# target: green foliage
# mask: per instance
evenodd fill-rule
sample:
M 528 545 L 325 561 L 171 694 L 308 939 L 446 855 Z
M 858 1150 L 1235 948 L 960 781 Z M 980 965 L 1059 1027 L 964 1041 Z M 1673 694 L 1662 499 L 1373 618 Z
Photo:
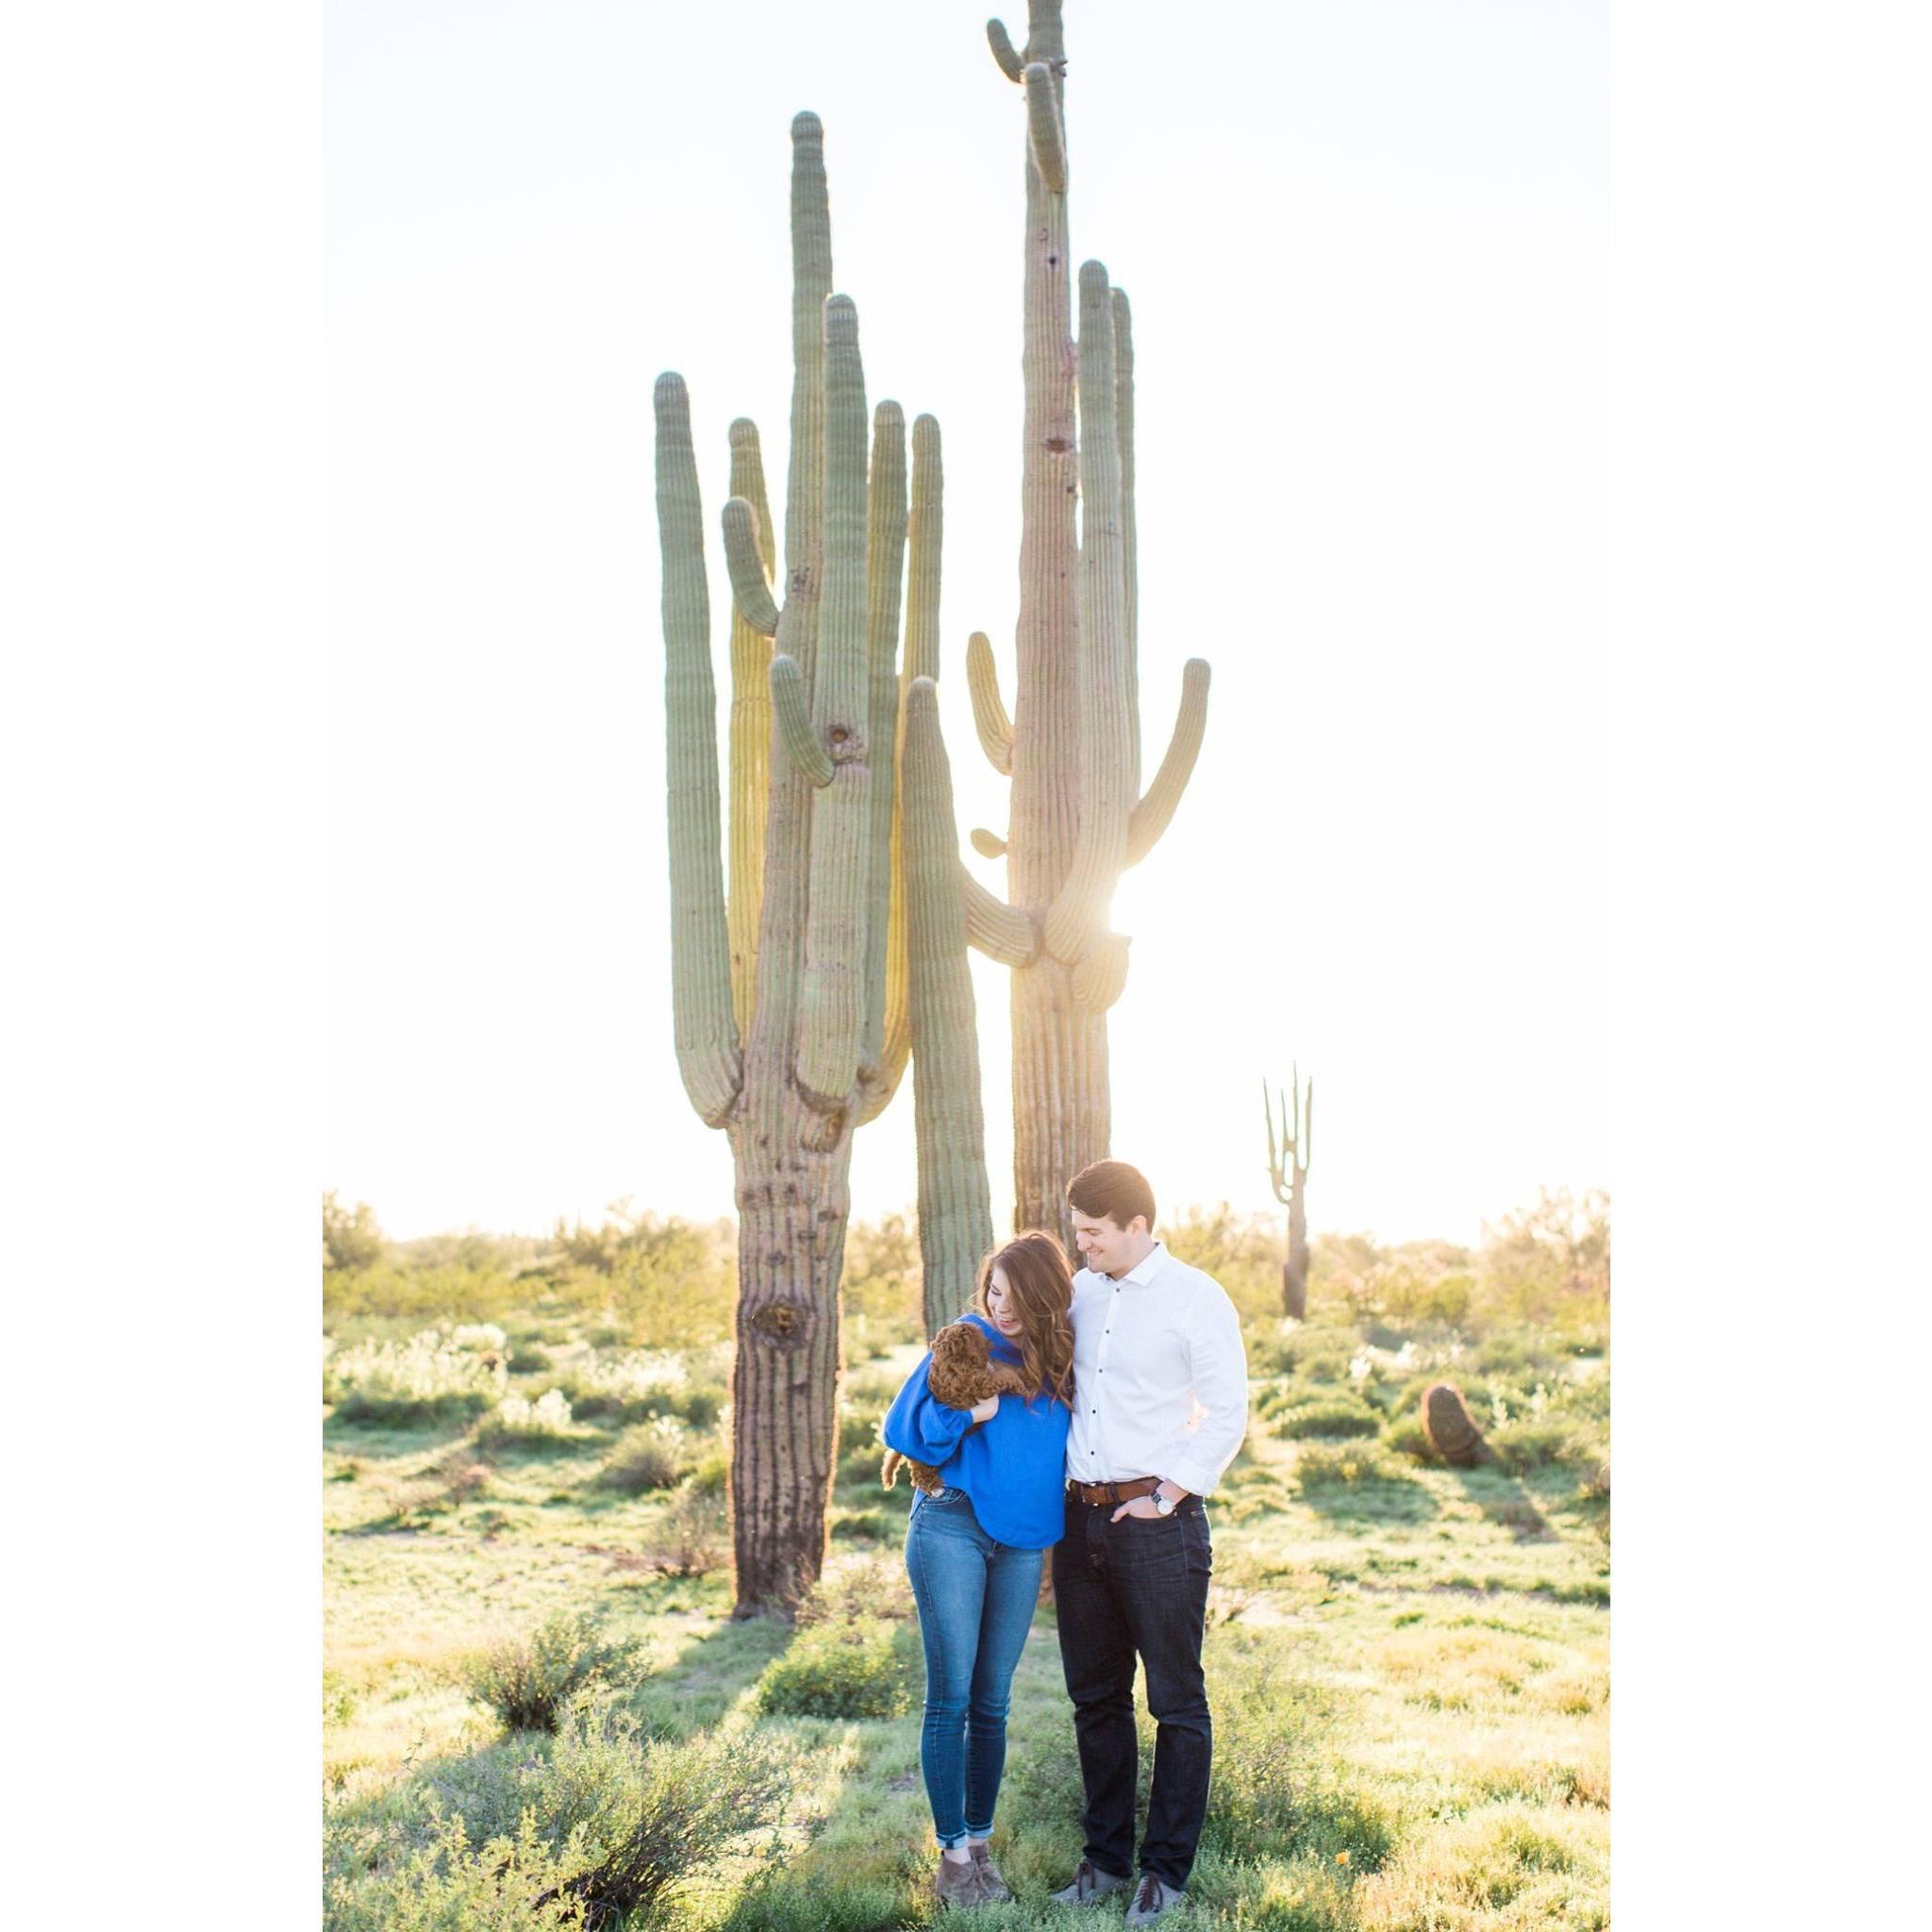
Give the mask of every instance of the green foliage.
M 602 1485 L 631 1494 L 672 1488 L 689 1473 L 695 1458 L 693 1441 L 683 1424 L 674 1417 L 662 1416 L 626 1430 L 597 1478 Z
M 540 1835 L 534 1816 L 525 1813 L 510 1834 L 474 1846 L 461 1816 L 441 1817 L 428 1843 L 397 1844 L 375 1832 L 346 1830 L 333 1823 L 325 1834 L 325 1925 L 327 1932 L 563 1932 L 584 1927 L 583 1908 L 575 1897 L 558 1890 L 571 1873 Z
M 655 1559 L 658 1568 L 671 1576 L 689 1578 L 708 1574 L 726 1566 L 730 1556 L 730 1531 L 728 1510 L 721 1489 L 703 1489 L 689 1481 L 681 1484 L 669 1502 L 657 1529 Z
M 1275 1434 L 1288 1439 L 1366 1437 L 1379 1435 L 1383 1425 L 1380 1414 L 1360 1402 L 1319 1399 L 1279 1408 L 1274 1425 Z
M 327 1353 L 325 1362 L 324 1397 L 344 1420 L 404 1425 L 469 1417 L 484 1412 L 502 1397 L 508 1383 L 503 1356 L 493 1347 L 475 1345 L 446 1327 L 419 1330 L 407 1342 L 367 1341 Z
M 323 1202 L 323 1238 L 325 1276 L 332 1273 L 352 1274 L 366 1270 L 381 1258 L 386 1244 L 373 1208 L 364 1202 L 348 1210 L 340 1204 L 334 1191 L 325 1191 Z
M 622 1200 L 607 1209 L 607 1221 L 596 1226 L 558 1224 L 541 1271 L 553 1291 L 582 1307 L 602 1307 L 613 1330 L 635 1345 L 661 1349 L 717 1343 L 730 1339 L 736 1291 L 735 1224 L 725 1221 L 706 1224 L 635 1209 Z
M 656 1416 L 672 1416 L 700 1430 L 715 1424 L 727 1399 L 717 1350 L 696 1350 L 681 1353 L 659 1349 L 634 1349 L 621 1355 L 604 1356 L 593 1351 L 557 1374 L 549 1386 L 562 1392 L 578 1417 L 607 1424 L 641 1421 Z
M 575 1426 L 570 1403 L 559 1391 L 553 1390 L 533 1400 L 517 1394 L 506 1395 L 476 1431 L 478 1447 L 492 1451 L 560 1446 L 582 1441 L 582 1432 Z
M 533 1748 L 494 1748 L 444 1763 L 382 1803 L 334 1807 L 325 1825 L 327 1932 L 493 1932 L 571 1926 L 614 1929 L 686 1877 L 728 1853 L 747 1848 L 780 1821 L 792 1774 L 782 1745 L 749 1730 L 703 1732 L 682 1740 L 651 1734 L 632 1714 L 579 1711 Z
M 1317 1441 L 1303 1443 L 1298 1450 L 1294 1467 L 1296 1477 L 1304 1490 L 1334 1485 L 1353 1486 L 1374 1481 L 1407 1480 L 1402 1472 L 1390 1463 L 1379 1443 L 1368 1442 L 1333 1443 Z
M 847 1228 L 841 1294 L 847 1360 L 858 1361 L 881 1355 L 893 1346 L 924 1341 L 921 1257 L 916 1224 L 906 1214 L 890 1214 L 875 1223 L 853 1222 Z
M 1386 1246 L 1364 1235 L 1322 1234 L 1313 1239 L 1308 1306 L 1322 1317 L 1393 1323 L 1412 1330 L 1435 1328 L 1472 1336 L 1505 1326 L 1541 1325 L 1549 1331 L 1552 1354 L 1601 1349 L 1607 1332 L 1610 1245 L 1608 1195 L 1595 1190 L 1576 1199 L 1566 1191 L 1543 1191 L 1537 1203 L 1485 1227 L 1483 1244 L 1477 1252 L 1438 1240 Z M 1195 1258 L 1175 1241 L 1175 1252 Z
M 766 1669 L 758 1686 L 758 1706 L 766 1714 L 842 1719 L 882 1719 L 895 1717 L 910 1707 L 915 1689 L 908 1657 L 891 1624 L 874 1617 L 863 1616 L 802 1626 L 790 1647 Z
M 569 1848 L 567 1891 L 584 1901 L 589 1924 L 608 1926 L 650 1905 L 674 1883 L 777 1824 L 791 1789 L 791 1774 L 777 1742 L 749 1730 L 708 1732 L 680 1742 L 648 1736 L 635 1719 L 621 1712 L 581 1715 L 562 1728 L 552 1755 L 518 1783 L 517 1801 L 534 1811 L 550 1841 Z
M 509 1730 L 556 1731 L 571 1700 L 596 1684 L 609 1681 L 635 1660 L 634 1643 L 608 1641 L 594 1613 L 555 1613 L 525 1634 L 506 1634 L 468 1662 L 464 1672 L 465 1687 L 472 1697 L 491 1707 Z

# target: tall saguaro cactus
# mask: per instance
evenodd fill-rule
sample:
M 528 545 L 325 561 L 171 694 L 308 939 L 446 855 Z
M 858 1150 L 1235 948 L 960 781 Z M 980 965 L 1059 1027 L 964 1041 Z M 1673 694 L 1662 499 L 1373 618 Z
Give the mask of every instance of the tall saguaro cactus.
M 723 508 L 724 544 L 733 588 L 729 891 L 724 891 L 708 579 L 689 402 L 682 377 L 668 373 L 657 382 L 657 480 L 663 582 L 675 1041 L 682 1078 L 699 1116 L 731 1139 L 740 1224 L 732 1490 L 739 1613 L 791 1610 L 821 1570 L 834 1448 L 841 1276 L 853 1129 L 890 1101 L 924 1002 L 933 1107 L 965 1120 L 947 1094 L 947 1069 L 959 1064 L 975 1081 L 970 987 L 962 1017 L 952 987 L 927 991 L 909 962 L 941 941 L 892 914 L 896 827 L 909 824 L 894 796 L 900 707 L 898 637 L 908 525 L 905 423 L 896 402 L 877 405 L 868 458 L 866 404 L 855 305 L 833 290 L 822 125 L 808 112 L 792 123 L 793 384 L 781 607 L 771 593 L 772 536 L 756 427 L 741 420 L 731 426 L 733 496 Z M 913 427 L 910 643 L 928 653 L 937 628 L 940 453 L 938 425 L 924 417 Z
M 990 642 L 975 633 L 967 660 L 978 738 L 994 766 L 1013 780 L 1007 837 L 974 831 L 974 848 L 1008 859 L 1009 905 L 967 878 L 967 928 L 972 943 L 1011 967 L 1017 1226 L 1068 1226 L 1062 1190 L 1074 1172 L 1108 1153 L 1111 1115 L 1106 1015 L 1125 986 L 1127 939 L 1108 930 L 1109 903 L 1120 873 L 1144 858 L 1169 824 L 1193 766 L 1205 726 L 1209 668 L 1200 658 L 1187 661 L 1178 720 L 1157 776 L 1142 792 L 1138 709 L 1138 610 L 1131 319 L 1127 298 L 1095 260 L 1079 269 L 1077 352 L 1068 207 L 1069 160 L 1061 0 L 1034 0 L 1024 49 L 1016 49 L 1001 22 L 989 22 L 989 41 L 1001 71 L 1023 90 L 1026 120 L 1023 504 L 1016 701 L 1009 713 L 1001 697 Z
M 1305 1319 L 1308 1257 L 1305 1199 L 1305 1188 L 1312 1148 L 1312 1075 L 1303 1095 L 1297 1066 L 1293 1067 L 1291 1091 L 1276 1095 L 1281 1110 L 1279 1143 L 1267 1082 L 1263 1079 L 1264 1119 L 1267 1124 L 1270 1177 L 1276 1199 L 1289 1208 L 1288 1246 L 1282 1269 L 1284 1313 L 1297 1320 Z

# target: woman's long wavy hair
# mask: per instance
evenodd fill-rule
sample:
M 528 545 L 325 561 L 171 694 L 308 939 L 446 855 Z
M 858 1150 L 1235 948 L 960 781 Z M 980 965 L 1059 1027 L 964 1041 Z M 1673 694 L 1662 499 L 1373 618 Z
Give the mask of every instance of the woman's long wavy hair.
M 1017 1341 L 1022 1358 L 1022 1371 L 1029 1382 L 1072 1407 L 1074 1339 L 1071 1324 L 1072 1274 L 1066 1253 L 1055 1234 L 1036 1229 L 1024 1231 L 982 1260 L 974 1307 L 991 1323 L 987 1292 L 995 1268 L 1005 1274 L 1011 1305 L 1024 1324 Z

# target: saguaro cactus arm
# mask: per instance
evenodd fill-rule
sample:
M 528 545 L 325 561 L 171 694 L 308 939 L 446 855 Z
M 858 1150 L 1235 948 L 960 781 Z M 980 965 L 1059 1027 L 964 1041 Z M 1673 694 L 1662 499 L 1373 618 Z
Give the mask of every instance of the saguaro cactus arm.
M 1010 907 L 974 878 L 955 857 L 965 912 L 968 942 L 989 957 L 1011 967 L 1026 967 L 1038 958 L 1041 950 L 1041 926 L 1024 913 Z
M 983 632 L 974 631 L 969 639 L 967 657 L 968 682 L 977 738 L 994 770 L 1008 776 L 1012 771 L 1013 728 L 998 687 L 998 674 L 990 641 Z
M 741 1040 L 748 1038 L 755 1009 L 758 933 L 763 893 L 772 721 L 769 683 L 771 641 L 735 610 L 731 626 L 731 703 L 729 731 L 728 913 L 734 1012 Z M 749 511 L 760 583 L 771 575 L 775 552 L 758 430 L 750 419 L 739 418 L 730 425 L 730 491 Z
M 1064 193 L 1067 182 L 1065 146 L 1057 89 L 1052 72 L 1046 63 L 1037 60 L 1024 67 L 1023 78 L 1025 92 L 1032 154 L 1042 183 L 1051 192 Z
M 1005 25 L 997 17 L 988 20 L 986 29 L 990 46 L 996 62 L 1008 79 L 1017 84 L 1022 83 L 1024 64 L 1021 55 L 1015 48 Z
M 1141 758 L 1138 664 L 1138 541 L 1135 488 L 1133 363 L 1131 310 L 1125 291 L 1116 284 L 1111 292 L 1116 366 L 1116 422 L 1120 455 L 1125 615 L 1127 700 L 1132 746 L 1130 767 L 1134 788 L 1139 789 Z
M 819 736 L 811 717 L 802 670 L 796 659 L 781 653 L 772 658 L 769 675 L 769 689 L 781 741 L 796 770 L 815 788 L 829 785 L 833 775 L 833 763 Z
M 910 495 L 907 520 L 907 579 L 905 638 L 894 740 L 896 762 L 903 767 L 905 740 L 904 699 L 917 676 L 937 677 L 943 520 L 943 465 L 940 425 L 930 414 L 922 414 L 912 423 Z M 893 884 L 886 931 L 884 1026 L 877 1071 L 862 1098 L 860 1124 L 877 1116 L 891 1100 L 911 1053 L 908 946 L 904 860 L 906 833 L 903 787 L 895 777 L 889 858 Z
M 895 893 L 893 832 L 898 802 L 896 781 L 899 698 L 898 640 L 908 516 L 905 418 L 898 403 L 887 399 L 876 405 L 869 480 L 866 548 L 868 707 L 867 736 L 870 802 L 864 1025 L 860 1047 L 860 1078 L 870 1087 L 880 1079 L 889 991 L 891 903 Z
M 736 612 L 752 629 L 768 638 L 775 635 L 778 625 L 778 608 L 771 594 L 764 563 L 758 553 L 754 507 L 748 502 L 735 496 L 724 505 L 722 519 L 724 544 Z
M 936 685 L 923 675 L 910 684 L 906 703 L 905 783 L 905 878 L 908 896 L 921 1245 L 928 1333 L 955 1316 L 972 1291 L 977 1260 L 993 1244 L 985 1154 L 974 1001 L 968 966 L 949 765 L 940 733 Z
M 1262 1082 L 1264 1108 L 1264 1121 L 1267 1131 L 1269 1173 L 1273 1191 L 1278 1202 L 1287 1205 L 1290 1199 L 1284 1164 L 1285 1152 L 1288 1142 L 1288 1129 L 1284 1105 L 1281 1149 L 1277 1149 L 1274 1121 L 1274 1102 L 1271 1097 L 1268 1083 L 1264 1075 Z
M 1072 869 L 1045 917 L 1045 943 L 1054 957 L 1074 965 L 1105 924 L 1106 911 L 1124 859 L 1127 822 L 1134 801 L 1125 688 L 1124 558 L 1112 308 L 1106 270 L 1098 261 L 1083 263 L 1079 276 L 1078 393 L 1080 417 L 1079 460 L 1082 518 L 1079 561 L 1079 653 L 1082 731 L 1080 749 L 1083 785 L 1079 830 Z
M 708 594 L 703 555 L 702 514 L 686 387 L 680 375 L 666 372 L 656 383 L 657 499 L 662 563 L 662 623 L 666 641 L 667 785 L 670 841 L 675 1041 L 680 1074 L 694 1108 L 708 1125 L 722 1126 L 730 1116 L 742 1082 L 742 1059 L 732 1003 L 731 958 L 723 883 L 714 684 L 710 658 Z
M 867 516 L 867 416 L 855 304 L 836 292 L 824 304 L 826 459 L 823 603 L 811 697 L 814 732 L 832 762 L 831 781 L 818 789 L 812 799 L 809 887 L 794 1078 L 808 1106 L 829 1119 L 842 1113 L 857 1085 L 865 1013 L 871 814 L 865 557 Z
M 1204 736 L 1211 672 L 1207 660 L 1191 658 L 1184 667 L 1182 694 L 1173 736 L 1155 778 L 1129 816 L 1124 864 L 1130 868 L 1147 856 L 1171 822 L 1192 772 Z

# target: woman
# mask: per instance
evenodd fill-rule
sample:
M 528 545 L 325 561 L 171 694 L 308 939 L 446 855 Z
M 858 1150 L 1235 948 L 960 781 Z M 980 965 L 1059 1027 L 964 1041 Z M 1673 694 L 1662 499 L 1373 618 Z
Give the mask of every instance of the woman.
M 992 1396 L 968 1411 L 941 1405 L 929 1389 L 930 1352 L 909 1377 L 886 1417 L 881 1433 L 888 1446 L 935 1468 L 945 1487 L 936 1494 L 915 1491 L 905 1559 L 920 1616 L 927 1678 L 920 1756 L 941 1857 L 934 1886 L 941 1902 L 964 1907 L 1012 1896 L 987 1851 L 1005 1758 L 1010 1682 L 1027 1637 L 1038 1598 L 1043 1551 L 1059 1538 L 1064 1516 L 1065 1453 L 1073 1392 L 1072 1281 L 1066 1255 L 1053 1234 L 1029 1230 L 991 1255 L 981 1266 L 975 1311 L 961 1317 L 986 1332 L 991 1360 L 1019 1367 L 1035 1397 Z

